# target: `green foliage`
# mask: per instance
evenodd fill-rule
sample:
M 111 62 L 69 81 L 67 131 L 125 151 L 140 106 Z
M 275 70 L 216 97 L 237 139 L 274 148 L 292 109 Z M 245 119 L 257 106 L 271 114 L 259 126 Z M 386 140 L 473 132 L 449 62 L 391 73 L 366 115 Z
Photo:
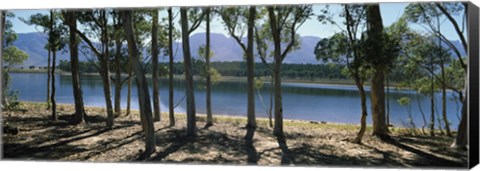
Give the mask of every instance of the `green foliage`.
M 401 105 L 403 106 L 408 105 L 411 103 L 411 99 L 408 97 L 402 97 L 399 99 L 397 99 L 397 102 Z
M 3 50 L 3 60 L 9 67 L 15 65 L 21 64 L 22 63 L 29 58 L 28 54 L 14 46 L 9 46 Z
M 15 16 L 13 13 L 9 12 L 4 12 L 5 18 L 5 24 L 4 28 L 3 39 L 5 40 L 3 45 L 4 47 L 4 48 L 12 45 L 14 41 L 18 39 L 18 36 L 13 29 L 13 25 L 10 19 L 10 18 L 14 18 Z

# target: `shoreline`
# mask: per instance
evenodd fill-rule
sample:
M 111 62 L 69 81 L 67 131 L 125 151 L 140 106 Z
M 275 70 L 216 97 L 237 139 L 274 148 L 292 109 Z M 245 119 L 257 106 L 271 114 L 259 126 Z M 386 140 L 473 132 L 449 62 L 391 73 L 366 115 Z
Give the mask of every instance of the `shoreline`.
M 285 121 L 292 122 L 304 122 L 320 124 L 342 125 L 346 125 L 359 126 L 361 125 L 359 124 L 346 123 L 338 122 L 318 121 L 314 120 L 290 119 L 284 119 L 286 118 L 282 119 Z M 225 115 L 219 114 L 214 114 L 212 115 L 215 119 L 215 117 L 227 118 L 238 119 L 242 119 L 246 120 L 248 118 L 245 116 Z M 46 102 L 30 101 L 19 100 L 20 103 L 27 104 L 42 105 L 46 105 Z M 105 108 L 104 107 L 94 106 L 88 106 L 86 105 L 83 107 L 88 108 L 100 110 L 105 110 Z M 74 104 L 64 103 L 56 103 L 58 107 L 59 106 L 74 106 Z M 259 120 L 267 121 L 268 122 L 269 117 L 258 117 L 257 115 L 256 119 Z M 140 111 L 141 110 L 135 109 L 131 109 L 131 113 L 139 113 Z M 196 113 L 197 117 L 198 116 L 206 117 L 206 113 Z M 186 115 L 186 113 L 180 112 L 175 112 L 175 115 Z M 168 115 L 168 112 L 161 112 L 162 116 L 164 115 Z M 122 112 L 126 111 L 126 107 L 121 109 Z M 372 126 L 369 124 L 367 124 L 367 128 L 368 127 Z M 272 120 L 274 120 L 273 116 L 272 115 Z
M 310 84 L 321 85 L 344 86 L 356 86 L 352 79 L 336 79 L 330 80 L 326 78 L 321 78 L 310 80 L 300 79 L 286 78 L 282 78 L 282 83 L 287 83 Z M 229 76 L 221 76 L 220 82 L 247 82 L 247 77 Z M 13 70 L 9 73 L 35 73 L 42 74 L 46 73 L 46 70 L 40 69 L 34 70 Z M 401 87 L 396 83 L 391 83 L 390 89 L 411 90 L 410 88 L 406 87 Z M 56 74 L 59 74 L 63 76 L 71 76 L 71 73 L 65 71 L 57 70 Z M 256 77 L 262 79 L 265 84 L 270 84 L 269 77 L 267 76 Z M 99 73 L 80 73 L 81 76 L 100 76 Z M 182 75 L 174 75 L 174 79 L 179 80 L 184 79 Z M 200 81 L 201 78 L 198 76 L 194 76 L 194 81 Z M 128 77 L 128 74 L 122 72 L 121 77 Z M 153 74 L 145 74 L 146 78 L 151 78 Z M 364 86 L 369 87 L 370 85 L 367 81 Z M 160 76 L 161 80 L 163 78 L 167 79 L 167 76 Z
M 357 124 L 353 123 L 336 122 L 324 121 L 311 120 L 297 119 L 287 119 L 283 118 L 284 124 L 288 124 L 290 123 L 295 125 L 298 124 L 306 124 L 304 123 L 310 124 L 326 126 L 333 126 L 331 125 L 343 127 L 360 128 L 360 123 Z M 214 120 L 229 120 L 244 121 L 245 125 L 247 122 L 247 116 L 226 115 L 218 114 L 212 114 Z M 46 105 L 46 102 L 28 101 L 18 101 L 21 103 L 25 104 L 42 105 Z M 266 117 L 260 117 L 256 116 L 256 121 L 263 123 L 268 124 L 270 118 Z M 106 109 L 104 107 L 94 106 L 85 106 L 83 107 L 95 110 L 105 111 Z M 74 106 L 74 104 L 62 103 L 57 103 L 57 106 L 72 107 Z M 181 118 L 186 117 L 186 113 L 180 112 L 175 112 L 175 117 L 180 116 Z M 196 117 L 206 118 L 206 113 L 196 113 Z M 135 114 L 139 114 L 140 111 L 137 109 L 131 109 L 131 114 L 129 115 Z M 391 125 L 390 129 L 403 129 L 406 127 L 399 126 L 395 126 Z M 161 118 L 168 118 L 168 112 L 161 112 Z M 126 111 L 126 108 L 121 108 L 122 116 L 127 116 L 123 113 Z M 371 129 L 372 125 L 367 123 L 367 129 Z M 274 119 L 272 115 L 272 122 L 274 122 Z

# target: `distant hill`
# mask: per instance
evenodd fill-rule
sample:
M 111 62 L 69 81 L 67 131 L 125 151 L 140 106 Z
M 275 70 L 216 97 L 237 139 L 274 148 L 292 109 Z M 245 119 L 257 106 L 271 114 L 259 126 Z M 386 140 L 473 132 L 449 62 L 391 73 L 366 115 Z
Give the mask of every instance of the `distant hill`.
M 33 65 L 38 66 L 47 66 L 47 58 L 48 52 L 44 48 L 45 44 L 47 41 L 47 35 L 42 33 L 32 32 L 34 33 L 22 33 L 18 34 L 18 40 L 13 44 L 29 54 L 29 59 L 20 66 L 29 66 Z M 226 35 L 215 33 L 211 33 L 211 48 L 215 55 L 212 59 L 212 61 L 243 61 L 243 51 L 233 38 L 224 36 Z M 319 63 L 316 59 L 313 53 L 315 47 L 320 38 L 312 36 L 305 36 L 301 37 L 301 48 L 294 51 L 288 55 L 284 62 L 287 63 Z M 193 58 L 198 59 L 198 48 L 205 43 L 205 33 L 197 33 L 190 36 L 191 51 Z M 181 43 L 178 42 L 173 44 L 174 51 L 176 54 L 175 61 L 183 61 L 183 55 Z M 66 50 L 57 52 L 57 60 L 69 60 L 69 52 L 68 48 Z M 81 61 L 87 61 L 85 55 L 79 52 L 79 57 Z M 454 45 L 461 48 L 462 46 L 460 41 L 453 41 Z M 168 60 L 168 57 L 160 57 L 160 61 L 164 62 Z M 465 51 L 461 51 L 462 55 L 464 55 Z M 246 38 L 242 40 L 246 43 Z M 258 58 L 256 61 L 260 61 Z

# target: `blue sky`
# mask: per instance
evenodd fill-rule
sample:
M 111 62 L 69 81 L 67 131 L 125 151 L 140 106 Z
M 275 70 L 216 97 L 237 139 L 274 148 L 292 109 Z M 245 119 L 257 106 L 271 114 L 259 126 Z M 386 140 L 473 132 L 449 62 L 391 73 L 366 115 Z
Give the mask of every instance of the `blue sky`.
M 340 30 L 338 26 L 332 25 L 323 25 L 318 22 L 315 16 L 305 22 L 303 26 L 299 30 L 299 34 L 303 36 L 314 36 L 324 38 L 332 35 Z M 380 3 L 380 8 L 384 26 L 389 26 L 400 18 L 404 11 L 404 9 L 409 3 Z M 29 26 L 20 21 L 17 17 L 29 18 L 27 17 L 31 15 L 37 13 L 47 13 L 47 10 L 13 10 L 12 12 L 17 16 L 13 20 L 14 30 L 18 33 L 23 33 L 34 32 L 38 31 L 32 26 Z M 458 37 L 454 31 L 453 28 L 449 22 L 445 22 L 442 25 L 442 30 L 447 38 L 454 40 L 458 40 Z M 227 37 L 228 35 L 220 21 L 218 19 L 212 22 L 212 32 L 216 33 L 220 33 L 225 34 Z M 341 6 L 337 4 L 330 4 L 330 10 L 334 15 L 333 19 L 339 23 L 340 23 L 345 19 L 338 17 L 338 14 L 341 10 Z M 314 5 L 314 13 L 317 14 L 326 6 L 323 5 Z M 411 24 L 412 28 L 422 31 L 426 31 L 423 28 L 416 24 Z M 204 32 L 204 27 L 201 27 L 193 33 Z M 161 16 L 166 16 L 166 12 L 162 11 Z M 461 21 L 460 16 L 456 16 L 457 21 Z

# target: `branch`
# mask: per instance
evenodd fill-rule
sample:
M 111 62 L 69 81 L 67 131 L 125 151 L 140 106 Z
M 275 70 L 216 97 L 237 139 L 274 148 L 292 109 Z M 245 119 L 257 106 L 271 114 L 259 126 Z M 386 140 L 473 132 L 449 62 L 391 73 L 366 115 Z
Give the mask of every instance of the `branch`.
M 80 31 L 76 28 L 75 31 L 87 44 L 98 57 L 101 57 L 102 56 L 94 46 L 92 42 Z
M 189 35 L 200 26 L 201 22 L 202 22 L 205 15 L 205 12 L 202 11 L 201 16 L 196 20 L 194 22 L 191 27 L 188 31 L 188 33 Z
M 458 27 L 458 23 L 455 20 L 442 5 L 439 4 L 441 3 L 435 3 L 436 5 L 448 19 L 450 22 L 454 27 L 456 32 L 460 38 L 465 51 L 467 51 L 467 43 L 464 36 L 463 37 L 463 32 L 461 31 L 459 25 Z

